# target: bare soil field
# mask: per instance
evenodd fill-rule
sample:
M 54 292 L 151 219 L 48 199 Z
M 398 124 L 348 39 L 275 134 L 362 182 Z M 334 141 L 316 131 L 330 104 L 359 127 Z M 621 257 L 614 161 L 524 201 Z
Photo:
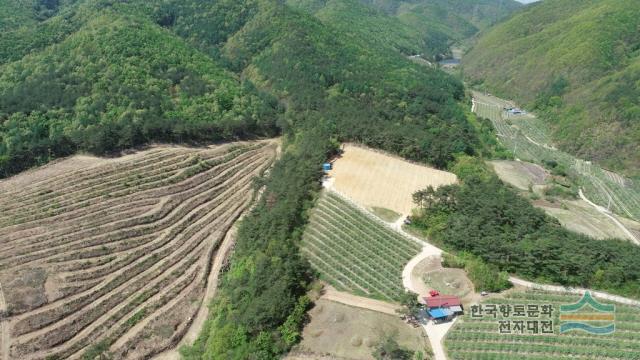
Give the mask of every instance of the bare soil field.
M 0 294 L 6 305 L 2 315 L 2 359 L 79 359 L 86 355 L 106 355 L 114 359 L 145 359 L 175 346 L 189 330 L 202 306 L 205 293 L 211 290 L 208 284 L 224 257 L 227 247 L 221 245 L 227 233 L 254 199 L 254 178 L 268 170 L 276 156 L 278 145 L 276 141 L 234 143 L 204 148 L 192 148 L 161 146 L 115 159 L 74 157 L 0 182 Z
M 414 207 L 411 194 L 430 185 L 435 187 L 454 183 L 458 180 L 454 174 L 415 164 L 399 158 L 352 144 L 345 144 L 342 156 L 335 161 L 329 175 L 334 178 L 334 186 L 337 191 L 343 194 L 365 207 L 375 207 L 388 209 L 407 216 Z
M 490 161 L 490 163 L 502 181 L 511 185 L 521 190 L 528 190 L 529 186 L 544 185 L 546 180 L 549 176 L 546 170 L 540 166 L 536 164 L 526 162 L 516 161 L 496 160 L 498 161 Z
M 324 299 L 320 299 L 309 313 L 311 320 L 304 329 L 302 342 L 284 359 L 290 360 L 297 359 L 339 359 L 368 360 L 373 359 L 372 352 L 374 347 L 382 337 L 388 334 L 393 334 L 400 345 L 415 351 L 420 350 L 424 353 L 430 352 L 428 343 L 421 327 L 414 328 L 404 322 L 397 316 L 389 315 L 369 310 L 353 307 Z

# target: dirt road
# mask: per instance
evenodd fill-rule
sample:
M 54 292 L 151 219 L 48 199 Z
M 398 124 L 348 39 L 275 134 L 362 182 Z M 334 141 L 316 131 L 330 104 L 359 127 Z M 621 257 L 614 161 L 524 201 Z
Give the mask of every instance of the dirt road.
M 627 298 L 589 289 L 565 287 L 564 286 L 548 285 L 538 284 L 514 277 L 510 277 L 509 281 L 514 284 L 532 289 L 563 293 L 569 293 L 581 295 L 588 291 L 590 292 L 593 297 L 628 305 L 640 307 L 640 301 Z
M 332 301 L 351 306 L 367 309 L 391 315 L 398 315 L 397 311 L 402 307 L 397 304 L 376 300 L 338 291 L 328 285 L 325 289 L 324 294 L 320 297 L 323 299 Z
M 586 197 L 581 189 L 579 189 L 579 195 L 582 200 L 586 202 L 593 207 L 599 212 L 611 219 L 628 237 L 632 241 L 640 246 L 640 239 L 636 238 L 636 236 L 630 231 L 616 218 L 609 211 L 602 207 L 592 202 Z

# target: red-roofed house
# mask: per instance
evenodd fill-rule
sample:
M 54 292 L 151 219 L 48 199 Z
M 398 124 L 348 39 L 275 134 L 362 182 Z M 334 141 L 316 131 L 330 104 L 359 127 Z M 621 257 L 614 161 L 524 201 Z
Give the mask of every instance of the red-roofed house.
M 457 296 L 451 295 L 437 295 L 439 296 L 428 297 L 424 297 L 426 307 L 429 309 L 435 308 L 448 307 L 452 307 L 456 306 L 461 307 L 462 305 L 460 300 Z

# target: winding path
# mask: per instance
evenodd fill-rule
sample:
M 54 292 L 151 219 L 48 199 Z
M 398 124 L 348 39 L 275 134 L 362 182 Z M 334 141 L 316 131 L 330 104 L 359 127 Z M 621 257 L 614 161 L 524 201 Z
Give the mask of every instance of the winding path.
M 402 227 L 405 216 L 401 216 L 398 220 L 392 223 L 385 222 L 390 228 L 423 245 L 422 251 L 409 261 L 403 269 L 402 274 L 403 287 L 411 292 L 419 293 L 418 287 L 411 275 L 415 267 L 424 260 L 432 256 L 441 257 L 443 250 L 416 237 L 406 232 Z M 552 292 L 583 294 L 589 290 L 594 297 L 629 305 L 636 306 L 640 306 L 640 301 L 609 294 L 603 292 L 577 288 L 569 288 L 561 286 L 538 284 L 514 277 L 510 277 L 509 281 L 515 285 Z M 443 341 L 447 333 L 455 323 L 455 318 L 450 322 L 439 324 L 435 324 L 431 321 L 422 325 L 429 339 L 430 344 L 433 351 L 435 360 L 447 360 L 446 352 L 443 345 Z M 323 186 L 330 191 L 334 191 L 332 179 L 328 178 L 323 181 Z M 598 206 L 588 201 L 580 190 L 580 195 L 585 200 L 602 212 Z M 628 232 L 626 228 L 608 213 L 604 213 L 621 226 Z M 368 209 L 358 206 L 369 214 L 375 217 Z M 339 299 L 334 301 L 342 302 Z M 359 306 L 361 307 L 372 308 L 364 306 Z M 635 239 L 631 233 L 631 237 Z
M 631 240 L 635 243 L 640 245 L 640 240 L 630 231 L 614 216 L 606 209 L 592 202 L 586 197 L 581 189 L 579 189 L 579 195 L 582 200 L 586 202 L 593 207 L 599 212 L 611 219 L 629 238 Z
M 321 298 L 323 299 L 332 301 L 347 305 L 365 309 L 396 316 L 398 315 L 398 311 L 402 307 L 396 304 L 359 296 L 344 292 L 339 291 L 329 286 L 325 286 L 324 293 Z
M 415 293 L 420 293 L 420 286 L 413 281 L 417 280 L 412 276 L 413 269 L 424 260 L 430 257 L 440 257 L 443 251 L 436 247 L 423 241 L 418 239 L 423 245 L 422 251 L 408 262 L 405 266 L 402 273 L 403 287 L 408 290 Z M 447 333 L 455 322 L 455 317 L 454 320 L 446 323 L 436 324 L 432 321 L 429 321 L 425 324 L 421 324 L 426 333 L 433 351 L 435 360 L 446 360 L 447 358 L 445 350 L 443 346 L 443 341 Z M 393 228 L 408 237 L 417 239 L 403 230 L 401 226 L 394 224 Z

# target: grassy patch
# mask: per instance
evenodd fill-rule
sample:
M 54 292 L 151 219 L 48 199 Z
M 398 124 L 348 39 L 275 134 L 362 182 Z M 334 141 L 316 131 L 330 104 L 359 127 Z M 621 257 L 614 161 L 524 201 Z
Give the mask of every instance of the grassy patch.
M 392 210 L 386 208 L 378 207 L 371 207 L 372 212 L 377 216 L 384 220 L 385 221 L 390 222 L 394 222 L 398 220 L 402 215 Z

